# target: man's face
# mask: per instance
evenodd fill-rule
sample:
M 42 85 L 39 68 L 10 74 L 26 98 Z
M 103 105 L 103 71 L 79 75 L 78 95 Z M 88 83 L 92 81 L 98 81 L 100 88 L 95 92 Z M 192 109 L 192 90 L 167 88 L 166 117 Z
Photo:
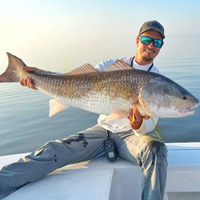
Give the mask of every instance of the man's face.
M 139 38 L 136 39 L 136 44 L 138 48 L 137 51 L 136 55 L 137 55 L 138 64 L 142 64 L 143 65 L 153 62 L 154 59 L 158 54 L 161 48 L 162 47 L 154 47 L 152 41 L 149 45 L 143 44 Z M 141 34 L 141 36 L 147 36 L 154 39 L 158 39 L 162 40 L 160 33 L 154 30 L 150 30 Z

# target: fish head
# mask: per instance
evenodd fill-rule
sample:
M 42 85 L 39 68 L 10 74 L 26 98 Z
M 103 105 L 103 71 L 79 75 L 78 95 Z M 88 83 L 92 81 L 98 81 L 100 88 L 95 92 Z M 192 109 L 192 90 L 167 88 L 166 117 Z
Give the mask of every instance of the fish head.
M 195 113 L 194 108 L 198 106 L 200 101 L 185 89 L 178 84 L 171 80 L 163 76 L 159 76 L 151 80 L 149 84 L 140 89 L 139 100 L 141 106 L 145 113 L 150 116 L 155 117 L 181 117 L 189 115 L 193 115 Z

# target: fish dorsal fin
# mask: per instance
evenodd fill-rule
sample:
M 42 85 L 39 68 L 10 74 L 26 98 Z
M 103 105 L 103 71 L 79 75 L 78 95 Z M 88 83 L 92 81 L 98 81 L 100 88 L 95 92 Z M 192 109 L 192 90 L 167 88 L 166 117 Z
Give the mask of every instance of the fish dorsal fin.
M 98 70 L 94 68 L 91 64 L 85 64 L 81 66 L 75 69 L 74 69 L 71 71 L 65 74 L 70 75 L 77 75 L 90 73 L 94 72 L 98 72 Z
M 118 60 L 118 61 L 104 69 L 103 71 L 111 71 L 124 70 L 128 70 L 133 69 L 133 67 L 127 63 L 122 60 Z

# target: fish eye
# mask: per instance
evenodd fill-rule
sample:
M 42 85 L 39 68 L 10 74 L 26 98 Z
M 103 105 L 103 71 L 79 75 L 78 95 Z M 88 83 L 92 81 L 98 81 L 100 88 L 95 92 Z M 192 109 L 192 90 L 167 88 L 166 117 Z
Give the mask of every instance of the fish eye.
M 187 100 L 187 96 L 182 96 L 182 100 Z

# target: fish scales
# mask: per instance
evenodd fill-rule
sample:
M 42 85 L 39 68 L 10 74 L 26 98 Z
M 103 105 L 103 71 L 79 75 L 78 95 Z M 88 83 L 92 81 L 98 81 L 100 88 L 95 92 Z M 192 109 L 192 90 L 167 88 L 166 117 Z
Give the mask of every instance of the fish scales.
M 77 107 L 83 107 L 81 101 L 84 101 L 84 108 L 90 111 L 95 106 L 97 111 L 97 106 L 99 106 L 98 110 L 101 110 L 102 105 L 105 104 L 103 107 L 110 110 L 109 107 L 110 105 L 114 110 L 114 106 L 111 105 L 113 100 L 115 105 L 117 101 L 122 102 L 122 98 L 125 102 L 129 101 L 129 106 L 132 105 L 138 101 L 138 95 L 139 91 L 136 85 L 137 80 L 134 80 L 134 76 L 135 72 L 132 70 L 127 71 L 105 72 L 86 74 L 69 76 L 67 75 L 49 75 L 34 73 L 27 73 L 26 75 L 32 78 L 36 86 L 43 92 L 55 98 L 61 99 L 62 102 L 69 104 L 73 106 L 74 103 Z M 121 109 L 124 109 L 125 105 L 121 105 Z M 137 72 L 135 76 L 139 77 Z M 43 84 L 47 82 L 49 84 Z M 144 85 L 142 82 L 141 86 Z M 107 102 L 104 100 L 107 99 Z
M 149 81 L 151 77 L 150 74 L 146 74 L 145 78 L 141 81 L 139 77 L 144 74 L 141 70 L 140 72 L 131 70 L 127 71 L 119 71 L 106 73 L 102 72 L 89 74 L 85 75 L 86 74 L 76 76 L 60 75 L 45 75 L 35 74 L 34 76 L 31 74 L 27 74 L 27 76 L 30 76 L 36 85 L 44 90 L 57 94 L 74 98 L 79 98 L 85 96 L 92 93 L 96 93 L 110 95 L 114 98 L 120 95 L 127 99 L 131 96 L 137 98 L 139 93 L 140 88 L 146 85 Z M 43 84 L 47 82 L 49 84 Z

